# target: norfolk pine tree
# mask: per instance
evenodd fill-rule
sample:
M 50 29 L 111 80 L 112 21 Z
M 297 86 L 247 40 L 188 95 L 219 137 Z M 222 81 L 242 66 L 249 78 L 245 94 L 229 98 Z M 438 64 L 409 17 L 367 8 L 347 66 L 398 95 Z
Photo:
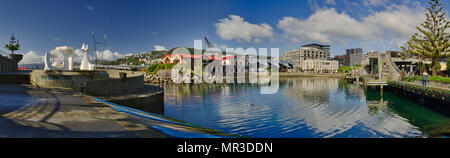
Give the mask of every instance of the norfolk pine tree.
M 416 28 L 420 33 L 416 33 L 412 35 L 412 39 L 406 42 L 407 47 L 402 46 L 401 48 L 405 51 L 411 54 L 427 59 L 431 59 L 432 63 L 432 75 L 436 75 L 436 60 L 440 58 L 445 58 L 450 56 L 450 41 L 449 43 L 450 34 L 446 31 L 449 26 L 450 22 L 446 18 L 442 5 L 438 0 L 431 0 L 428 2 L 430 6 L 427 10 L 426 17 L 426 21 Z
M 5 44 L 5 47 L 3 47 L 11 51 L 11 54 L 14 54 L 14 51 L 16 51 L 20 49 L 19 41 L 15 39 L 17 38 L 14 37 L 14 34 L 12 34 L 10 38 L 10 40 L 8 44 Z

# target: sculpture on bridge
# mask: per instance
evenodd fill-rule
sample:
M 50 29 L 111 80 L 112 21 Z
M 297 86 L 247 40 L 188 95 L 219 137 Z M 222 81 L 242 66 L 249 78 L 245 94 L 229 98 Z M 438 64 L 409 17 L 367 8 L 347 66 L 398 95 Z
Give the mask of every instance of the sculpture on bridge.
M 56 47 L 56 48 L 52 50 L 50 54 L 48 53 L 45 54 L 44 61 L 45 66 L 44 70 L 67 70 L 72 71 L 73 69 L 73 53 L 74 49 L 72 47 L 66 46 L 59 46 L 61 47 Z
M 88 45 L 83 43 L 82 46 L 81 50 L 83 51 L 82 62 L 81 60 L 80 70 L 93 70 L 95 69 L 95 65 L 91 63 L 90 63 L 88 51 L 89 51 Z

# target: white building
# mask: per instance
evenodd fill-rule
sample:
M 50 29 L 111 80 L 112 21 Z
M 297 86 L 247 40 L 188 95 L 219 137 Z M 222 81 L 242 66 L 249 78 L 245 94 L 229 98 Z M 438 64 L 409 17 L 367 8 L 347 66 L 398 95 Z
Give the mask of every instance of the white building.
M 325 61 L 328 60 L 329 54 L 327 51 L 319 49 L 312 47 L 303 47 L 299 49 L 290 50 L 283 53 L 283 60 L 289 61 L 292 65 L 293 64 L 294 69 L 302 67 L 301 65 L 302 61 L 307 60 L 321 60 Z
M 288 61 L 293 65 L 294 69 L 294 70 L 298 70 L 300 68 L 303 70 L 308 71 L 313 69 L 315 73 L 316 72 L 336 72 L 339 66 L 339 61 L 329 60 L 329 52 L 325 49 L 319 49 L 315 47 L 308 47 L 308 45 L 305 45 L 305 46 L 299 49 L 290 50 L 283 53 L 282 59 Z
M 336 72 L 339 67 L 339 62 L 337 61 L 315 60 L 303 60 L 301 66 L 302 70 L 308 71 L 312 70 L 315 72 Z

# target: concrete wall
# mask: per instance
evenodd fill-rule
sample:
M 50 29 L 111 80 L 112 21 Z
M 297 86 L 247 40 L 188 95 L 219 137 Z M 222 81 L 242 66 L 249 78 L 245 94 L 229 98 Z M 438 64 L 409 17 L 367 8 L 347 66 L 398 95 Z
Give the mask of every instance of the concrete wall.
M 30 84 L 30 75 L 28 74 L 23 74 L 15 73 L 17 74 L 11 73 L 0 73 L 0 84 Z
M 18 54 L 10 54 L 6 57 L 0 55 L 0 72 L 14 72 L 19 70 L 17 70 L 18 66 L 18 62 L 22 60 L 23 56 L 24 55 Z
M 135 71 L 123 70 L 105 69 L 107 70 L 104 70 L 108 73 L 110 78 L 120 78 L 119 75 L 120 72 L 126 73 L 127 75 L 127 77 L 134 77 L 144 75 L 144 72 L 139 71 Z
M 30 80 L 31 84 L 36 85 L 40 87 L 51 88 L 71 88 L 78 89 L 85 86 L 85 81 L 96 80 L 103 80 L 109 78 L 107 73 L 104 71 L 69 71 L 53 70 L 49 71 L 43 70 L 33 70 L 30 74 Z
M 94 80 L 86 81 L 85 92 L 86 93 L 90 95 L 99 96 L 107 96 L 126 93 L 135 92 L 144 88 L 144 77 L 141 75 L 142 76 L 130 77 L 122 79 L 114 79 Z
M 145 97 L 128 99 L 120 100 L 112 100 L 109 102 L 112 102 L 121 105 L 140 110 L 161 115 L 164 115 L 164 94 L 162 91 L 161 93 L 157 93 L 153 95 Z

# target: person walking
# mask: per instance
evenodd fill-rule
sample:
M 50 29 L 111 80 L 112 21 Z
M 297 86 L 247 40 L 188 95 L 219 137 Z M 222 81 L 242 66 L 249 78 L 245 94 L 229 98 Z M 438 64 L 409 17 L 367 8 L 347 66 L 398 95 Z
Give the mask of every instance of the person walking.
M 427 81 L 427 78 L 430 76 L 428 74 L 425 70 L 422 75 L 422 85 L 425 86 L 426 86 L 427 82 L 426 84 Z

